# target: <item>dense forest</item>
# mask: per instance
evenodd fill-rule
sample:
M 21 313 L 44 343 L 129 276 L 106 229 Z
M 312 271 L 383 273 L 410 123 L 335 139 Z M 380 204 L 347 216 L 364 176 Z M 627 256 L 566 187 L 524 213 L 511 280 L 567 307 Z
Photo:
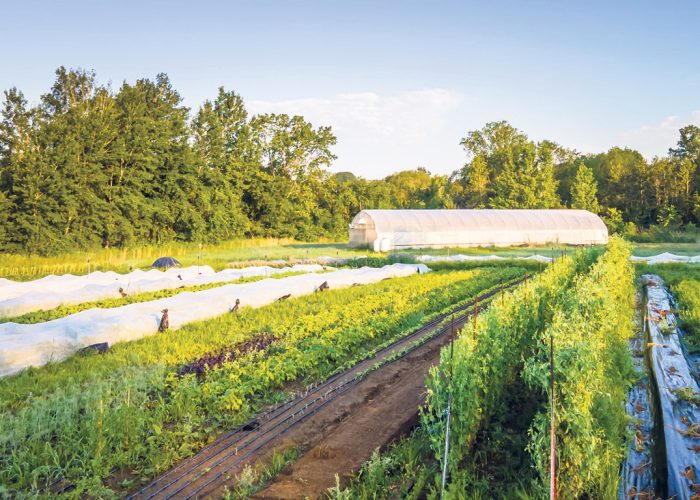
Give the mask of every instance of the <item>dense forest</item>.
M 98 83 L 94 72 L 58 68 L 52 88 L 32 107 L 16 87 L 4 92 L 0 130 L 0 251 L 48 254 L 80 248 L 121 246 L 177 240 L 209 242 L 248 236 L 271 236 L 313 240 L 321 237 L 346 238 L 349 219 L 362 208 L 544 208 L 567 207 L 584 208 L 602 215 L 613 231 L 631 233 L 651 226 L 669 228 L 694 228 L 700 219 L 700 127 L 682 127 L 677 145 L 665 156 L 648 161 L 636 150 L 615 148 L 601 154 L 583 155 L 547 140 L 537 143 L 506 122 L 493 122 L 461 139 L 466 155 L 465 166 L 450 176 L 432 175 L 425 169 L 405 170 L 381 180 L 365 180 L 347 172 L 332 174 L 327 170 L 335 158 L 331 149 L 337 140 L 329 126 L 316 127 L 302 117 L 279 114 L 249 115 L 239 94 L 220 88 L 215 98 L 191 113 L 165 74 L 124 84 L 116 91 Z

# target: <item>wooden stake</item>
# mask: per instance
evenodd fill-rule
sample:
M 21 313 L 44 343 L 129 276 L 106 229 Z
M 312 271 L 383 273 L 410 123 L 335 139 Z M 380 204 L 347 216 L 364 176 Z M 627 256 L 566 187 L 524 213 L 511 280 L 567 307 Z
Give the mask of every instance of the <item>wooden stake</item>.
M 474 318 L 474 339 L 476 339 L 477 323 L 477 319 L 479 311 L 479 297 L 477 293 L 475 301 Z
M 445 437 L 445 447 L 443 468 L 442 475 L 441 491 L 440 498 L 443 499 L 446 487 L 447 474 L 448 468 L 449 447 L 451 416 L 452 390 L 453 370 L 454 344 L 454 338 L 452 337 L 450 356 L 450 368 L 448 386 L 448 396 L 447 417 Z M 452 316 L 451 337 L 454 333 L 454 312 Z
M 554 368 L 554 358 L 553 335 L 550 333 L 550 382 L 551 404 L 550 440 L 550 500 L 556 500 L 556 442 L 555 419 Z

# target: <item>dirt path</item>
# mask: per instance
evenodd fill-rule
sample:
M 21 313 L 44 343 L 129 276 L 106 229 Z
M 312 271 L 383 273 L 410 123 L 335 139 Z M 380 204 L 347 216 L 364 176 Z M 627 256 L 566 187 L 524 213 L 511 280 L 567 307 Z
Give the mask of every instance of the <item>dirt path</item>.
M 405 434 L 418 422 L 418 408 L 425 398 L 425 379 L 430 367 L 439 361 L 439 348 L 450 340 L 448 335 L 433 340 L 408 356 L 388 367 L 373 373 L 342 398 L 330 405 L 327 411 L 314 416 L 303 426 L 291 432 L 284 441 L 287 446 L 298 445 L 307 451 L 298 459 L 283 470 L 273 483 L 253 498 L 268 499 L 316 498 L 335 485 L 335 474 L 339 475 L 342 480 L 355 473 L 377 447 L 382 447 L 399 436 Z

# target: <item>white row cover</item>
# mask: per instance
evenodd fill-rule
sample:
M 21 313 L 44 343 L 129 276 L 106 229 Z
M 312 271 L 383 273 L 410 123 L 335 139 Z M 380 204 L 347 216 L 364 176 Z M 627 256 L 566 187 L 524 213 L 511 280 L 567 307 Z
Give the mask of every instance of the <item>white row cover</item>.
M 241 300 L 241 307 L 258 307 L 271 303 L 284 295 L 298 296 L 313 293 L 325 280 L 331 289 L 378 282 L 387 278 L 402 277 L 431 270 L 423 264 L 394 264 L 378 268 L 365 267 L 358 269 L 340 270 L 320 275 L 307 274 L 277 279 L 269 279 L 243 284 L 232 284 L 197 292 L 184 292 L 173 297 L 107 309 L 94 308 L 48 322 L 36 324 L 24 324 L 8 323 L 0 324 L 0 377 L 15 373 L 29 366 L 39 366 L 51 361 L 62 361 L 85 346 L 105 342 L 112 343 L 134 340 L 157 332 L 163 309 L 168 308 L 170 328 L 176 329 L 187 323 L 213 318 L 228 313 L 237 298 Z
M 424 262 L 455 261 L 505 260 L 512 259 L 533 260 L 543 262 L 551 262 L 553 258 L 537 254 L 525 257 L 506 257 L 495 255 L 469 255 L 457 254 L 452 256 L 442 255 L 422 255 L 417 257 L 417 260 Z M 631 256 L 630 260 L 634 262 L 644 262 L 648 264 L 681 263 L 700 263 L 700 255 L 691 257 L 677 255 L 670 253 L 664 253 L 653 256 L 642 257 L 636 256 Z
M 472 255 L 472 256 L 460 254 L 450 256 L 446 255 L 422 255 L 417 257 L 417 260 L 424 262 L 433 262 L 450 261 L 455 262 L 478 261 L 501 260 L 533 260 L 538 262 L 551 263 L 553 258 L 537 254 L 524 257 L 506 257 L 495 255 Z
M 496 246 L 557 243 L 578 245 L 605 244 L 608 240 L 608 231 L 603 221 L 597 215 L 584 210 L 562 209 L 552 210 L 514 209 L 508 210 L 486 209 L 421 209 L 415 210 L 363 210 L 355 216 L 349 228 L 349 240 L 351 246 L 371 246 L 376 251 L 388 251 L 398 248 Z
M 94 272 L 89 275 L 77 276 L 73 275 L 49 276 L 29 282 L 10 282 L 0 286 L 0 317 L 12 317 L 35 311 L 53 309 L 61 305 L 70 305 L 110 298 L 120 298 L 119 287 L 127 294 L 133 294 L 201 285 L 234 281 L 243 277 L 266 276 L 288 272 L 317 272 L 323 270 L 322 265 L 296 265 L 291 267 L 275 268 L 267 266 L 260 266 L 237 269 L 226 269 L 216 273 L 210 266 L 195 266 L 179 269 L 170 269 L 166 271 L 154 270 L 145 271 L 137 270 L 124 275 L 113 272 Z
M 683 256 L 667 252 L 653 256 L 641 257 L 632 255 L 631 260 L 635 262 L 644 262 L 648 264 L 682 263 L 700 263 L 700 255 L 692 256 Z

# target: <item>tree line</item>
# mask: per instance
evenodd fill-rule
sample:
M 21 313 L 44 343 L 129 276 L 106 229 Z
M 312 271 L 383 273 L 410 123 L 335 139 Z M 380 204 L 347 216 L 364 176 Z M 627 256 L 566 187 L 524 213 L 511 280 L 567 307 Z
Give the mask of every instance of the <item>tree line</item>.
M 423 168 L 399 172 L 380 180 L 367 180 L 346 172 L 330 174 L 336 138 L 328 126 L 316 127 L 302 117 L 283 114 L 249 115 L 239 94 L 221 88 L 192 114 L 165 74 L 122 84 L 117 91 L 98 83 L 94 72 L 60 67 L 50 90 L 32 107 L 16 87 L 4 92 L 0 128 L 0 251 L 48 254 L 71 250 L 165 242 L 174 240 L 210 242 L 249 236 L 289 237 L 304 240 L 347 237 L 347 223 L 362 208 L 584 208 L 602 214 L 613 230 L 633 227 L 693 225 L 700 219 L 700 130 L 692 125 L 681 129 L 678 144 L 667 156 L 647 162 L 638 151 L 616 148 L 597 155 L 582 155 L 550 141 L 535 142 L 506 122 L 495 122 L 470 133 L 461 141 L 467 155 L 465 166 L 451 175 L 432 175 Z

